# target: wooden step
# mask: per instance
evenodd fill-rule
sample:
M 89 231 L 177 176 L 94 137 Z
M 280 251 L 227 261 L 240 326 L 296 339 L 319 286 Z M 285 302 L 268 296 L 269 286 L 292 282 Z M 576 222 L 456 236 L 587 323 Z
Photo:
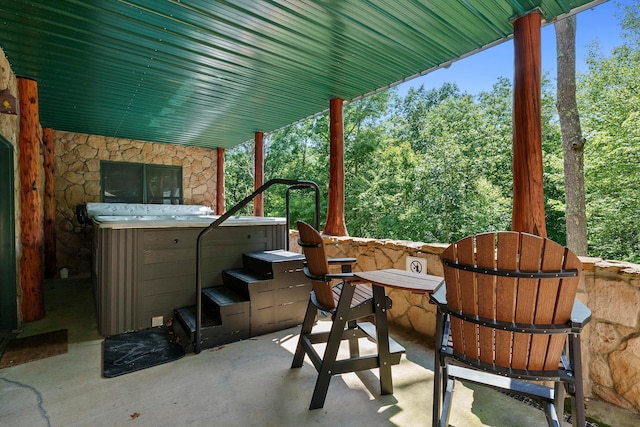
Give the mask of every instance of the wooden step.
M 222 273 L 222 278 L 224 286 L 248 300 L 251 300 L 251 284 L 253 284 L 268 281 L 265 277 L 251 272 L 244 269 L 237 269 L 235 270 L 224 270 Z
M 203 289 L 203 302 L 201 336 L 201 348 L 205 349 L 248 338 L 250 334 L 250 302 L 224 286 Z M 174 310 L 174 318 L 178 320 L 174 324 L 174 329 L 186 351 L 193 351 L 193 345 L 195 341 L 196 323 L 196 307 L 192 306 Z
M 202 290 L 204 306 L 218 315 L 223 325 L 235 330 L 249 330 L 250 306 L 250 301 L 237 293 L 224 286 L 206 288 Z
M 203 296 L 213 303 L 219 307 L 227 306 L 240 303 L 248 301 L 247 299 L 235 292 L 228 288 L 224 286 L 220 286 L 216 287 L 212 287 L 203 289 L 202 292 Z
M 302 323 L 311 288 L 309 281 L 302 272 L 304 255 L 282 250 L 243 253 L 244 269 L 222 270 L 223 285 L 202 289 L 203 303 L 202 348 L 209 348 L 218 345 L 287 328 Z M 185 340 L 193 343 L 195 336 L 195 306 L 176 310 L 177 325 L 183 325 Z
M 178 320 L 181 323 L 185 330 L 192 334 L 195 333 L 196 325 L 196 310 L 195 306 L 188 306 L 190 307 L 185 307 L 174 310 L 174 320 Z M 219 326 L 222 324 L 219 316 L 214 316 L 208 311 L 204 310 L 202 314 L 202 327 Z
M 247 253 L 243 254 L 243 264 L 244 268 L 267 279 L 271 279 L 280 273 L 303 268 L 304 255 L 284 250 L 272 250 L 268 251 L 263 251 Z

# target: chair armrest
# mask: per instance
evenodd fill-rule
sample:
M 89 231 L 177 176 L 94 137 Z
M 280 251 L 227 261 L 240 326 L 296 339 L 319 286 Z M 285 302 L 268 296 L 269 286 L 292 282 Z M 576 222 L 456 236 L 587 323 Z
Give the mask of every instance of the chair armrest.
M 345 272 L 341 273 L 330 273 L 323 276 L 330 280 L 335 279 L 340 279 L 344 281 L 351 281 L 348 279 L 353 279 L 354 277 L 354 273 L 350 272 Z
M 321 276 L 315 275 L 310 272 L 307 266 L 303 267 L 303 271 L 306 277 L 312 280 L 316 280 L 325 282 L 329 282 L 334 279 L 341 279 L 344 281 L 351 281 L 354 277 L 354 273 L 350 272 L 332 273 L 325 274 Z
M 347 258 L 331 258 L 327 259 L 327 261 L 329 265 L 340 264 L 351 264 L 355 262 L 357 260 L 354 258 L 349 258 L 351 257 Z
M 340 265 L 342 273 L 350 273 L 352 270 L 352 264 L 355 263 L 356 259 L 354 258 L 328 258 L 327 262 L 329 266 L 336 265 Z
M 447 304 L 446 293 L 446 286 L 444 281 L 443 280 L 438 286 L 434 291 L 434 292 L 430 294 L 430 302 L 434 303 L 440 306 L 446 306 Z
M 584 304 L 576 298 L 573 306 L 570 320 L 573 327 L 578 329 L 578 331 L 587 323 L 591 320 L 591 310 Z

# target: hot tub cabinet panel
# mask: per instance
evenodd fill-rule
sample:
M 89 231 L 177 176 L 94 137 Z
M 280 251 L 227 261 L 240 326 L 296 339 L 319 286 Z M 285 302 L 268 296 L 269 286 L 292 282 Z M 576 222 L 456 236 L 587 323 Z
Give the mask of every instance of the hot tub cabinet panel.
M 114 229 L 99 229 L 94 231 L 94 266 L 93 271 L 94 293 L 96 300 L 96 307 L 98 326 L 102 334 L 106 336 L 131 329 L 130 325 L 137 324 L 138 276 L 140 261 L 140 253 L 136 250 L 139 246 L 140 235 L 139 230 L 133 229 L 120 230 Z
M 203 229 L 203 225 L 154 228 L 153 222 L 138 223 L 139 228 L 128 226 L 121 228 L 97 223 L 94 232 L 94 283 L 98 317 L 98 326 L 101 334 L 106 336 L 152 326 L 152 318 L 161 316 L 164 322 L 172 318 L 174 309 L 195 304 L 196 264 L 196 253 L 197 237 Z M 258 221 L 246 221 L 238 225 L 231 224 L 220 227 L 209 234 L 202 243 L 202 261 L 203 287 L 216 286 L 222 284 L 222 270 L 242 268 L 243 253 L 284 248 L 287 232 L 284 221 L 271 221 L 262 224 Z

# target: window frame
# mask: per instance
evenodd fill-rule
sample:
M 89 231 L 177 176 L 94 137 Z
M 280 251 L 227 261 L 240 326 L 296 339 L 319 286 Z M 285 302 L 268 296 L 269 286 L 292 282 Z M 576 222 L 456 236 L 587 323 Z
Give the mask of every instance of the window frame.
M 147 163 L 129 162 L 100 160 L 100 201 L 104 203 L 132 203 L 155 204 L 184 204 L 184 192 L 182 166 Z M 140 179 L 139 184 L 142 188 L 138 188 L 141 198 L 136 200 L 127 197 L 128 201 L 116 200 L 110 200 L 106 195 L 105 181 L 120 167 L 125 174 L 132 172 L 130 176 L 140 173 Z M 162 170 L 169 171 L 173 171 L 176 175 L 177 189 L 180 195 L 174 196 L 164 196 L 164 190 L 159 202 L 151 200 L 149 188 L 151 183 L 150 180 Z M 140 172 L 135 171 L 136 168 L 140 168 Z M 130 168 L 132 171 L 125 171 Z M 138 185 L 134 182 L 133 185 Z M 129 194 L 135 194 L 134 192 Z

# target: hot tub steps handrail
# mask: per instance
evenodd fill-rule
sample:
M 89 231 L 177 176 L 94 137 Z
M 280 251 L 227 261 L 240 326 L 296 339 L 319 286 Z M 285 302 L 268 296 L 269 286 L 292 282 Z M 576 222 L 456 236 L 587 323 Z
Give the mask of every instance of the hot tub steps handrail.
M 200 232 L 197 238 L 196 257 L 196 322 L 194 346 L 194 351 L 197 355 L 201 350 L 202 309 L 202 282 L 201 251 L 203 238 L 221 225 L 225 221 L 239 211 L 257 196 L 265 191 L 273 185 L 286 185 L 290 186 L 287 191 L 286 206 L 286 228 L 288 231 L 289 219 L 289 194 L 290 190 L 295 189 L 312 188 L 315 193 L 315 225 L 317 230 L 319 227 L 319 189 L 316 183 L 311 181 L 303 180 L 281 179 L 277 178 L 268 181 L 227 211 L 207 227 Z

